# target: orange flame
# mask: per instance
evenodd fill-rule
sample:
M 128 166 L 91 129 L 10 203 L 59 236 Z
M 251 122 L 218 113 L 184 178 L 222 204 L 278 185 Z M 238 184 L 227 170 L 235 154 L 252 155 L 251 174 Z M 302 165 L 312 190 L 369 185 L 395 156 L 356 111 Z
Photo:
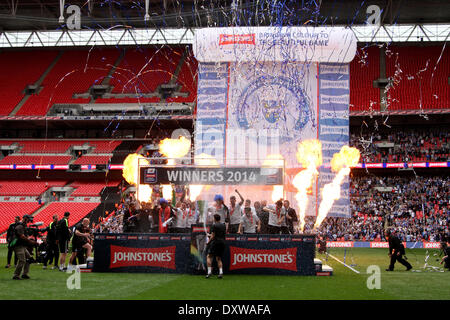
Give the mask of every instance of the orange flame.
M 191 147 L 191 141 L 183 136 L 181 136 L 177 139 L 173 139 L 167 138 L 163 140 L 159 143 L 159 152 L 168 158 L 168 165 L 175 165 L 175 159 L 180 158 L 186 155 L 189 151 Z M 172 191 L 173 189 L 171 185 L 162 185 L 162 194 L 164 199 L 168 200 L 172 198 Z
M 137 187 L 138 202 L 147 202 L 151 199 L 152 191 L 151 187 L 148 185 L 140 185 L 138 180 L 138 176 L 139 164 L 143 165 L 147 165 L 150 163 L 143 156 L 135 153 L 136 154 L 129 154 L 124 161 L 123 165 L 124 165 L 122 174 L 125 180 L 129 183 Z
M 322 201 L 320 204 L 317 218 L 314 227 L 314 229 L 318 228 L 326 217 L 334 202 L 340 198 L 340 189 L 345 177 L 349 175 L 350 171 L 350 167 L 355 165 L 359 162 L 360 156 L 359 150 L 353 147 L 343 146 L 339 153 L 335 153 L 331 161 L 332 172 L 338 172 L 332 182 L 325 185 L 322 191 Z
M 267 156 L 267 157 L 263 162 L 262 166 L 279 168 L 284 166 L 284 158 L 279 154 L 272 154 Z M 281 185 L 274 185 L 271 197 L 273 202 L 275 202 L 279 200 L 284 198 L 284 187 Z
M 320 141 L 312 139 L 310 140 L 306 140 L 299 143 L 296 156 L 299 163 L 301 163 L 303 168 L 307 168 L 298 173 L 294 178 L 292 183 L 298 191 L 295 196 L 297 202 L 299 207 L 299 211 L 300 231 L 303 232 L 305 222 L 306 210 L 308 202 L 308 191 L 312 186 L 314 179 L 318 174 L 317 167 L 322 164 L 322 146 Z
M 181 136 L 177 139 L 173 139 L 167 138 L 161 141 L 159 145 L 159 152 L 169 158 L 169 164 L 173 164 L 175 163 L 170 163 L 172 159 L 180 158 L 186 155 L 189 151 L 191 147 L 191 141 L 183 136 Z
M 358 163 L 360 158 L 360 154 L 359 150 L 353 147 L 343 146 L 340 151 L 339 153 L 334 154 L 331 163 L 332 170 L 337 173 L 341 169 L 345 167 L 350 167 L 354 166 Z

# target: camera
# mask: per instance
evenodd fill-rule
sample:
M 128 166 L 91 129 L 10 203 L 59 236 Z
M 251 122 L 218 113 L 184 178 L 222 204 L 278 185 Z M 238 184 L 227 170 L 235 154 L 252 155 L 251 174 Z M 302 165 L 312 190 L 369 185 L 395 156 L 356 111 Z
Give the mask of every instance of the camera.
M 25 232 L 27 236 L 31 236 L 35 238 L 36 238 L 41 235 L 43 231 L 42 231 L 35 225 L 29 225 L 25 230 Z

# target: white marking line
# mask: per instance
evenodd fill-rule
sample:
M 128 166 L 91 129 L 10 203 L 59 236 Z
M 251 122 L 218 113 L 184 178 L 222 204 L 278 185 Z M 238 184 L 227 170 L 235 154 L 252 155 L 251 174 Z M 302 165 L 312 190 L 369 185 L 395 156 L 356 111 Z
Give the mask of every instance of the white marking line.
M 350 266 L 341 261 L 332 255 L 330 254 L 327 255 L 331 257 L 340 263 L 347 267 L 353 271 L 359 274 L 361 273 Z

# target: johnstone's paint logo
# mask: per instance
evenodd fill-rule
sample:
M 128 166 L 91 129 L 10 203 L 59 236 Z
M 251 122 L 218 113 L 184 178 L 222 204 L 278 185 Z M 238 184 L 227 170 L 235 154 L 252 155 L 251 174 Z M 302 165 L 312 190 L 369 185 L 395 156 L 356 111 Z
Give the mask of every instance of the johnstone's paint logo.
M 219 39 L 219 46 L 225 45 L 238 44 L 244 44 L 255 45 L 255 34 L 220 34 Z
M 387 242 L 370 242 L 370 247 L 373 248 L 389 248 L 389 243 Z
M 423 245 L 424 248 L 432 248 L 439 249 L 440 247 L 440 243 L 438 242 L 424 242 Z
M 285 77 L 281 77 L 263 76 L 258 78 L 244 89 L 238 100 L 238 109 L 235 115 L 239 126 L 243 129 L 275 129 L 279 130 L 281 142 L 286 142 L 297 139 L 301 136 L 301 132 L 311 118 L 311 109 L 309 100 L 297 80 L 293 80 Z
M 286 270 L 297 271 L 297 248 L 274 249 L 268 250 L 249 249 L 231 246 L 230 247 L 230 256 L 231 260 L 229 269 L 232 270 L 241 269 L 264 268 L 282 269 Z
M 110 263 L 110 268 L 129 267 L 141 266 L 150 267 L 157 267 L 171 269 L 175 269 L 175 246 L 154 248 L 137 248 L 117 246 L 111 246 Z

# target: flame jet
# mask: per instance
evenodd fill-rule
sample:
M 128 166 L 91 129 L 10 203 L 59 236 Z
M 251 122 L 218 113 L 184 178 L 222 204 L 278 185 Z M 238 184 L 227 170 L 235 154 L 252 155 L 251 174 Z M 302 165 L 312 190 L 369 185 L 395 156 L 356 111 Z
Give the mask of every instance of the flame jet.
M 175 165 L 175 159 L 181 158 L 187 154 L 190 150 L 191 146 L 191 141 L 183 136 L 181 136 L 177 139 L 166 138 L 159 143 L 159 152 L 168 158 L 168 165 Z M 162 185 L 162 193 L 163 197 L 167 200 L 172 198 L 172 192 L 173 190 L 171 185 Z
M 314 230 L 319 227 L 329 212 L 334 202 L 340 198 L 340 189 L 345 177 L 349 175 L 350 171 L 350 167 L 354 166 L 359 163 L 360 155 L 359 150 L 353 147 L 343 146 L 339 153 L 335 153 L 331 161 L 331 167 L 333 172 L 337 172 L 337 174 L 331 183 L 325 185 L 322 191 L 322 202 L 320 203 L 318 215 L 314 226 Z
M 305 169 L 299 172 L 294 178 L 292 183 L 298 191 L 295 196 L 297 202 L 299 207 L 299 215 L 300 227 L 299 225 L 300 232 L 303 232 L 305 224 L 306 209 L 308 202 L 307 190 L 312 186 L 314 180 L 318 174 L 317 168 L 322 164 L 322 146 L 319 140 L 312 139 L 299 142 L 296 155 L 298 161 Z
M 123 165 L 124 165 L 122 174 L 125 180 L 129 183 L 137 187 L 138 201 L 141 202 L 147 202 L 151 199 L 152 191 L 151 187 L 148 185 L 141 185 L 138 180 L 138 171 L 139 169 L 138 164 L 148 165 L 149 163 L 143 156 L 135 153 L 133 154 L 129 154 L 124 161 Z

